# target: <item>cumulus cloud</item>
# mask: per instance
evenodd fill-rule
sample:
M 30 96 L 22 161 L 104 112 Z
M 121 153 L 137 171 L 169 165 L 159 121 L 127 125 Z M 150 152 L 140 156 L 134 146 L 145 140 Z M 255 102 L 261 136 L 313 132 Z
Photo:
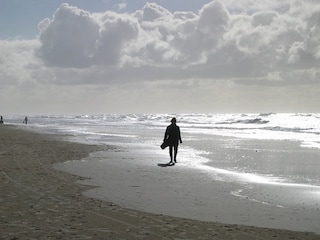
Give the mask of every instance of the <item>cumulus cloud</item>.
M 147 2 L 142 11 L 142 20 L 145 21 L 149 21 L 164 20 L 167 18 L 173 17 L 172 16 L 172 14 L 166 9 L 161 6 L 160 6 L 155 3 L 149 3 Z
M 88 12 L 79 9 L 63 3 L 55 13 L 54 17 L 51 21 L 46 19 L 39 24 L 40 34 L 40 40 L 42 45 L 38 52 L 40 56 L 48 66 L 65 67 L 86 67 L 91 65 L 96 48 L 96 42 L 99 36 L 99 28 Z
M 183 67 L 186 77 L 224 78 L 267 76 L 270 71 L 308 67 L 313 68 L 319 64 L 320 52 L 319 42 L 320 38 L 319 26 L 320 7 L 313 8 L 314 3 L 310 0 L 303 4 L 305 11 L 296 11 L 302 5 L 297 1 L 256 1 L 248 0 L 239 2 L 230 0 L 224 2 L 216 0 L 204 5 L 198 13 L 186 12 L 172 12 L 154 3 L 148 3 L 139 11 L 129 14 L 120 14 L 113 12 L 98 14 L 90 13 L 67 4 L 61 5 L 55 13 L 53 19 L 45 19 L 39 25 L 41 46 L 38 51 L 39 56 L 48 67 L 89 69 L 93 66 L 128 68 L 137 68 L 144 69 L 148 66 L 152 68 Z M 195 75 L 195 68 L 200 70 Z

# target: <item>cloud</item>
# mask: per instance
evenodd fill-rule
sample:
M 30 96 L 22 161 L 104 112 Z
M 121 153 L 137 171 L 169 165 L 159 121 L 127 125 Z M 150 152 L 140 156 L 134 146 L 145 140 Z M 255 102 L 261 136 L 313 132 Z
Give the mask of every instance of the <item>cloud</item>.
M 143 21 L 154 21 L 168 18 L 172 17 L 172 16 L 171 12 L 164 8 L 160 6 L 155 3 L 148 3 L 148 1 L 142 10 L 143 13 L 142 18 Z
M 30 79 L 31 75 L 34 70 L 35 66 L 39 66 L 39 61 L 34 55 L 34 50 L 40 46 L 40 42 L 37 40 L 16 40 L 10 41 L 6 40 L 2 40 L 0 43 L 0 80 L 1 88 L 5 88 L 5 86 L 13 85 L 25 82 L 31 82 Z
M 290 8 L 291 4 L 294 4 L 295 0 L 294 1 L 288 0 L 276 1 L 278 0 L 258 0 L 260 1 L 252 0 L 240 0 L 242 1 L 234 0 L 224 0 L 223 2 L 230 12 L 239 13 L 247 13 L 251 14 L 255 12 L 272 11 L 282 12 L 286 12 Z M 309 1 L 313 1 L 311 0 L 306 0 Z
M 99 27 L 92 18 L 88 12 L 79 9 L 68 5 L 69 4 L 62 4 L 57 10 L 54 15 L 54 17 L 51 21 L 46 19 L 39 24 L 40 34 L 40 40 L 42 45 L 38 52 L 39 55 L 48 66 L 61 67 L 87 67 L 91 65 L 93 56 L 96 50 L 96 41 L 99 35 Z
M 61 5 L 55 13 L 53 19 L 45 19 L 39 25 L 41 46 L 38 52 L 39 56 L 48 67 L 90 69 L 94 66 L 117 67 L 122 70 L 134 68 L 144 69 L 148 67 L 152 68 L 169 66 L 184 67 L 185 77 L 195 77 L 194 69 L 201 69 L 197 77 L 214 78 L 226 78 L 266 76 L 268 72 L 284 69 L 304 68 L 308 66 L 313 69 L 318 63 L 320 56 L 320 49 L 318 43 L 320 39 L 320 33 L 318 25 L 320 11 L 319 7 L 311 8 L 313 2 L 309 0 L 304 8 L 313 11 L 305 13 L 299 13 L 296 9 L 302 5 L 297 1 L 284 1 L 280 3 L 276 1 L 233 1 L 213 1 L 203 6 L 198 14 L 187 12 L 177 12 L 173 13 L 155 3 L 146 3 L 143 9 L 131 14 L 120 14 L 113 12 L 108 12 L 101 14 L 90 13 L 67 4 Z
M 118 10 L 125 10 L 123 9 L 127 8 L 127 4 L 125 3 L 122 3 L 118 4 Z

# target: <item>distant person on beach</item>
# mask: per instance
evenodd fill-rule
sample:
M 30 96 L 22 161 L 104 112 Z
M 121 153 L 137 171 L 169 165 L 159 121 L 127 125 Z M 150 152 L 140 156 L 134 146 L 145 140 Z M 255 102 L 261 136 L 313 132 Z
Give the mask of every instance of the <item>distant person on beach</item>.
M 176 125 L 176 118 L 172 118 L 171 121 L 171 125 L 167 126 L 164 137 L 164 142 L 168 142 L 170 158 L 171 159 L 170 163 L 173 164 L 177 162 L 176 159 L 178 151 L 178 148 L 179 142 L 182 143 L 180 130 L 179 126 Z M 174 149 L 174 154 L 173 152 Z
M 28 119 L 27 115 L 24 119 L 23 123 L 27 124 L 28 123 Z
M 0 116 L 0 124 L 3 124 L 3 116 Z

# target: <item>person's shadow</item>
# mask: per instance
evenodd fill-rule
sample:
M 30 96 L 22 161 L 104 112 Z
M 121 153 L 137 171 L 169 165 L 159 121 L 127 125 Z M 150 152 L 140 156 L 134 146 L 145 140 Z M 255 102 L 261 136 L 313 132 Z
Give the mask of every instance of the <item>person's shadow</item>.
M 168 163 L 164 164 L 160 163 L 157 165 L 160 167 L 169 167 L 174 166 L 174 163 Z

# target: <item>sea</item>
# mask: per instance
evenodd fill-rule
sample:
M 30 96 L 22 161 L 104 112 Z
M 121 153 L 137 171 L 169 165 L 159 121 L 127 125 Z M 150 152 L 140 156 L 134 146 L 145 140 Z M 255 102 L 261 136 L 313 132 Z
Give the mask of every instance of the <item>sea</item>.
M 115 145 L 123 147 L 134 148 L 138 146 L 146 149 L 150 148 L 156 154 L 164 154 L 159 146 L 162 142 L 166 126 L 170 124 L 171 117 L 175 117 L 181 130 L 183 142 L 180 146 L 178 157 L 186 167 L 218 172 L 220 178 L 229 178 L 233 176 L 241 177 L 245 181 L 251 181 L 275 184 L 292 184 L 314 186 L 320 186 L 320 179 L 317 172 L 320 167 L 320 113 L 229 113 L 227 114 L 108 114 L 86 115 L 28 115 L 28 125 L 23 124 L 24 116 L 17 115 L 6 116 L 5 122 L 41 132 L 66 135 L 72 141 L 90 144 L 98 144 Z M 170 159 L 163 157 L 164 163 Z

